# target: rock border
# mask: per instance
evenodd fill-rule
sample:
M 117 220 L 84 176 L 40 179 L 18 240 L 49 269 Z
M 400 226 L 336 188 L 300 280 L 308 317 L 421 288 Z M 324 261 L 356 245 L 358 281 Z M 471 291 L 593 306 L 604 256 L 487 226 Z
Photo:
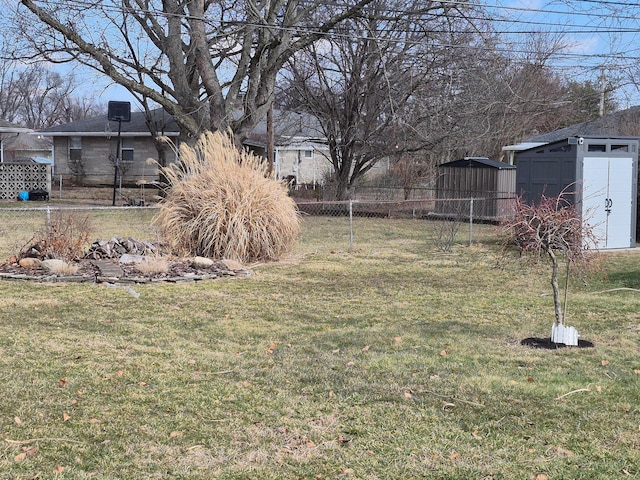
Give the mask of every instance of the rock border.
M 217 279 L 249 277 L 254 273 L 246 268 L 231 269 L 222 267 L 219 263 L 214 270 L 210 272 L 202 271 L 213 267 L 214 262 L 211 260 L 211 266 L 199 268 L 197 272 L 185 272 L 177 276 L 160 276 L 126 275 L 119 276 L 107 275 L 102 272 L 91 274 L 58 274 L 44 271 L 40 274 L 34 274 L 32 269 L 28 273 L 6 272 L 0 272 L 0 280 L 17 281 L 29 281 L 41 283 L 59 283 L 63 282 L 76 283 L 98 283 L 125 285 L 160 284 L 165 283 L 190 283 Z M 99 266 L 92 262 L 93 266 L 100 270 Z M 193 260 L 184 263 L 193 265 Z

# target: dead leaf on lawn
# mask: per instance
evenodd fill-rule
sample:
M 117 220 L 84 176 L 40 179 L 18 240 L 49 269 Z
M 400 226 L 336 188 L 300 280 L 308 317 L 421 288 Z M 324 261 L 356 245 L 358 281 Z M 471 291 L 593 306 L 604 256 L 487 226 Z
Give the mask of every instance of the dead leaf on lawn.
M 56 474 L 60 474 L 64 472 L 65 468 L 64 466 L 59 465 L 54 469 L 53 473 Z
M 634 374 L 639 375 L 640 375 L 640 369 L 634 369 Z
M 369 351 L 370 348 L 367 344 L 366 346 L 362 348 L 362 351 L 366 352 Z
M 71 417 L 67 412 L 63 412 L 63 420 L 64 422 L 68 421 Z
M 37 447 L 23 447 L 23 449 L 27 457 L 32 457 L 36 455 L 39 451 L 39 448 Z
M 563 447 L 560 447 L 560 446 L 555 448 L 555 452 L 558 456 L 567 458 L 575 456 L 575 453 Z
M 446 356 L 448 352 L 447 351 L 443 349 L 443 350 L 440 351 L 439 355 L 442 356 Z
M 607 360 L 602 360 L 601 363 L 602 366 L 606 366 L 609 365 L 610 362 Z
M 21 419 L 20 418 L 16 416 L 15 418 L 14 416 L 14 423 L 17 425 L 21 425 L 22 423 Z
M 397 343 L 402 343 L 402 337 L 398 336 L 397 336 L 395 337 L 394 338 L 394 342 Z
M 61 388 L 66 386 L 68 382 L 64 379 L 59 379 L 58 383 Z
M 123 370 L 119 370 L 116 372 L 116 376 L 121 377 L 123 376 L 124 372 Z
M 546 474 L 542 473 L 537 473 L 539 474 L 535 474 L 532 478 L 534 480 L 548 480 L 548 476 Z
M 454 451 L 454 452 L 451 453 L 449 457 L 450 460 L 455 460 L 459 458 L 460 456 L 460 454 L 459 453 Z
M 409 399 L 410 398 L 414 397 L 413 396 L 409 391 L 404 391 L 404 397 Z
M 22 452 L 18 454 L 13 459 L 15 463 L 19 463 L 25 460 L 27 456 L 28 455 L 24 452 Z

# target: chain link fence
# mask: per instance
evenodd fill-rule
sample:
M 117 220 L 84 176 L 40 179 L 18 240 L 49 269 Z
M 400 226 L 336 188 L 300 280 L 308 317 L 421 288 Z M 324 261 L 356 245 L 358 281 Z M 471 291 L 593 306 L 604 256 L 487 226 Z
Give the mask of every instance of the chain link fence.
M 60 206 L 50 205 L 34 206 L 30 203 L 16 203 L 16 207 L 0 207 L 0 261 L 4 261 L 12 255 L 16 255 L 33 241 L 43 237 L 46 228 L 57 215 L 71 215 L 78 219 L 87 219 L 92 237 L 108 240 L 114 237 L 129 238 L 134 238 L 141 241 L 159 242 L 159 232 L 153 221 L 158 209 L 154 207 L 113 207 L 91 206 Z
M 304 234 L 306 228 L 313 229 L 321 226 L 336 248 L 350 250 L 359 247 L 359 241 L 376 242 L 388 242 L 397 241 L 385 237 L 385 228 L 392 220 L 405 221 L 410 236 L 417 235 L 438 250 L 447 252 L 456 244 L 470 245 L 478 241 L 483 241 L 484 225 L 496 225 L 503 217 L 485 215 L 488 201 L 495 203 L 496 198 L 430 199 L 402 200 L 298 201 Z M 130 238 L 148 242 L 160 242 L 160 234 L 154 219 L 159 209 L 154 206 L 137 207 L 133 206 L 82 206 L 46 204 L 36 206 L 39 202 L 16 202 L 7 206 L 0 206 L 0 262 L 17 254 L 47 228 L 53 218 L 58 214 L 73 215 L 79 218 L 87 218 L 92 239 Z M 514 199 L 504 198 L 505 206 Z
M 514 197 L 495 197 L 440 199 L 390 200 L 367 201 L 363 200 L 298 202 L 299 209 L 304 217 L 320 217 L 341 218 L 349 232 L 348 240 L 350 249 L 357 248 L 357 230 L 361 227 L 363 218 L 411 219 L 421 221 L 415 225 L 436 248 L 442 251 L 449 251 L 456 243 L 472 244 L 475 240 L 475 230 L 478 225 L 496 225 L 511 215 Z M 500 210 L 496 209 L 496 202 L 500 202 Z

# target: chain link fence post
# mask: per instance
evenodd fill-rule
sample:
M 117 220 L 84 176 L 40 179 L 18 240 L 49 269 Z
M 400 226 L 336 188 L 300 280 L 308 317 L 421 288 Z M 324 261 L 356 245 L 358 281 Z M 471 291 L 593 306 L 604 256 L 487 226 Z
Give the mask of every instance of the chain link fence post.
M 472 196 L 470 199 L 469 220 L 469 246 L 471 246 L 473 241 L 473 225 L 474 203 L 474 199 Z
M 349 247 L 349 251 L 353 251 L 353 242 L 354 238 L 353 229 L 353 200 L 349 200 L 349 216 L 350 236 Z

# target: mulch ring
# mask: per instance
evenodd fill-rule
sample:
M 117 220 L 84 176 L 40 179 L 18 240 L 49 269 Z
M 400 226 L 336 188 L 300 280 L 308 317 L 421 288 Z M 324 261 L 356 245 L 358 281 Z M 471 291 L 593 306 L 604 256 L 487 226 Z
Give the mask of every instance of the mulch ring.
M 0 280 L 6 280 L 46 282 L 78 282 L 140 284 L 167 282 L 175 283 L 182 282 L 190 282 L 220 278 L 228 278 L 245 277 L 251 275 L 251 271 L 239 265 L 230 266 L 223 261 L 214 262 L 210 267 L 197 267 L 189 260 L 168 261 L 168 268 L 167 272 L 142 272 L 133 264 L 123 264 L 114 259 L 83 259 L 71 263 L 78 267 L 77 271 L 72 274 L 57 274 L 42 268 L 25 268 L 14 262 L 0 263 Z
M 578 346 L 568 346 L 564 344 L 552 342 L 550 337 L 542 338 L 529 337 L 531 338 L 526 338 L 521 341 L 521 345 L 528 346 L 532 348 L 541 349 L 546 349 L 551 350 L 565 348 L 592 348 L 595 346 L 592 342 L 585 340 L 578 340 Z

